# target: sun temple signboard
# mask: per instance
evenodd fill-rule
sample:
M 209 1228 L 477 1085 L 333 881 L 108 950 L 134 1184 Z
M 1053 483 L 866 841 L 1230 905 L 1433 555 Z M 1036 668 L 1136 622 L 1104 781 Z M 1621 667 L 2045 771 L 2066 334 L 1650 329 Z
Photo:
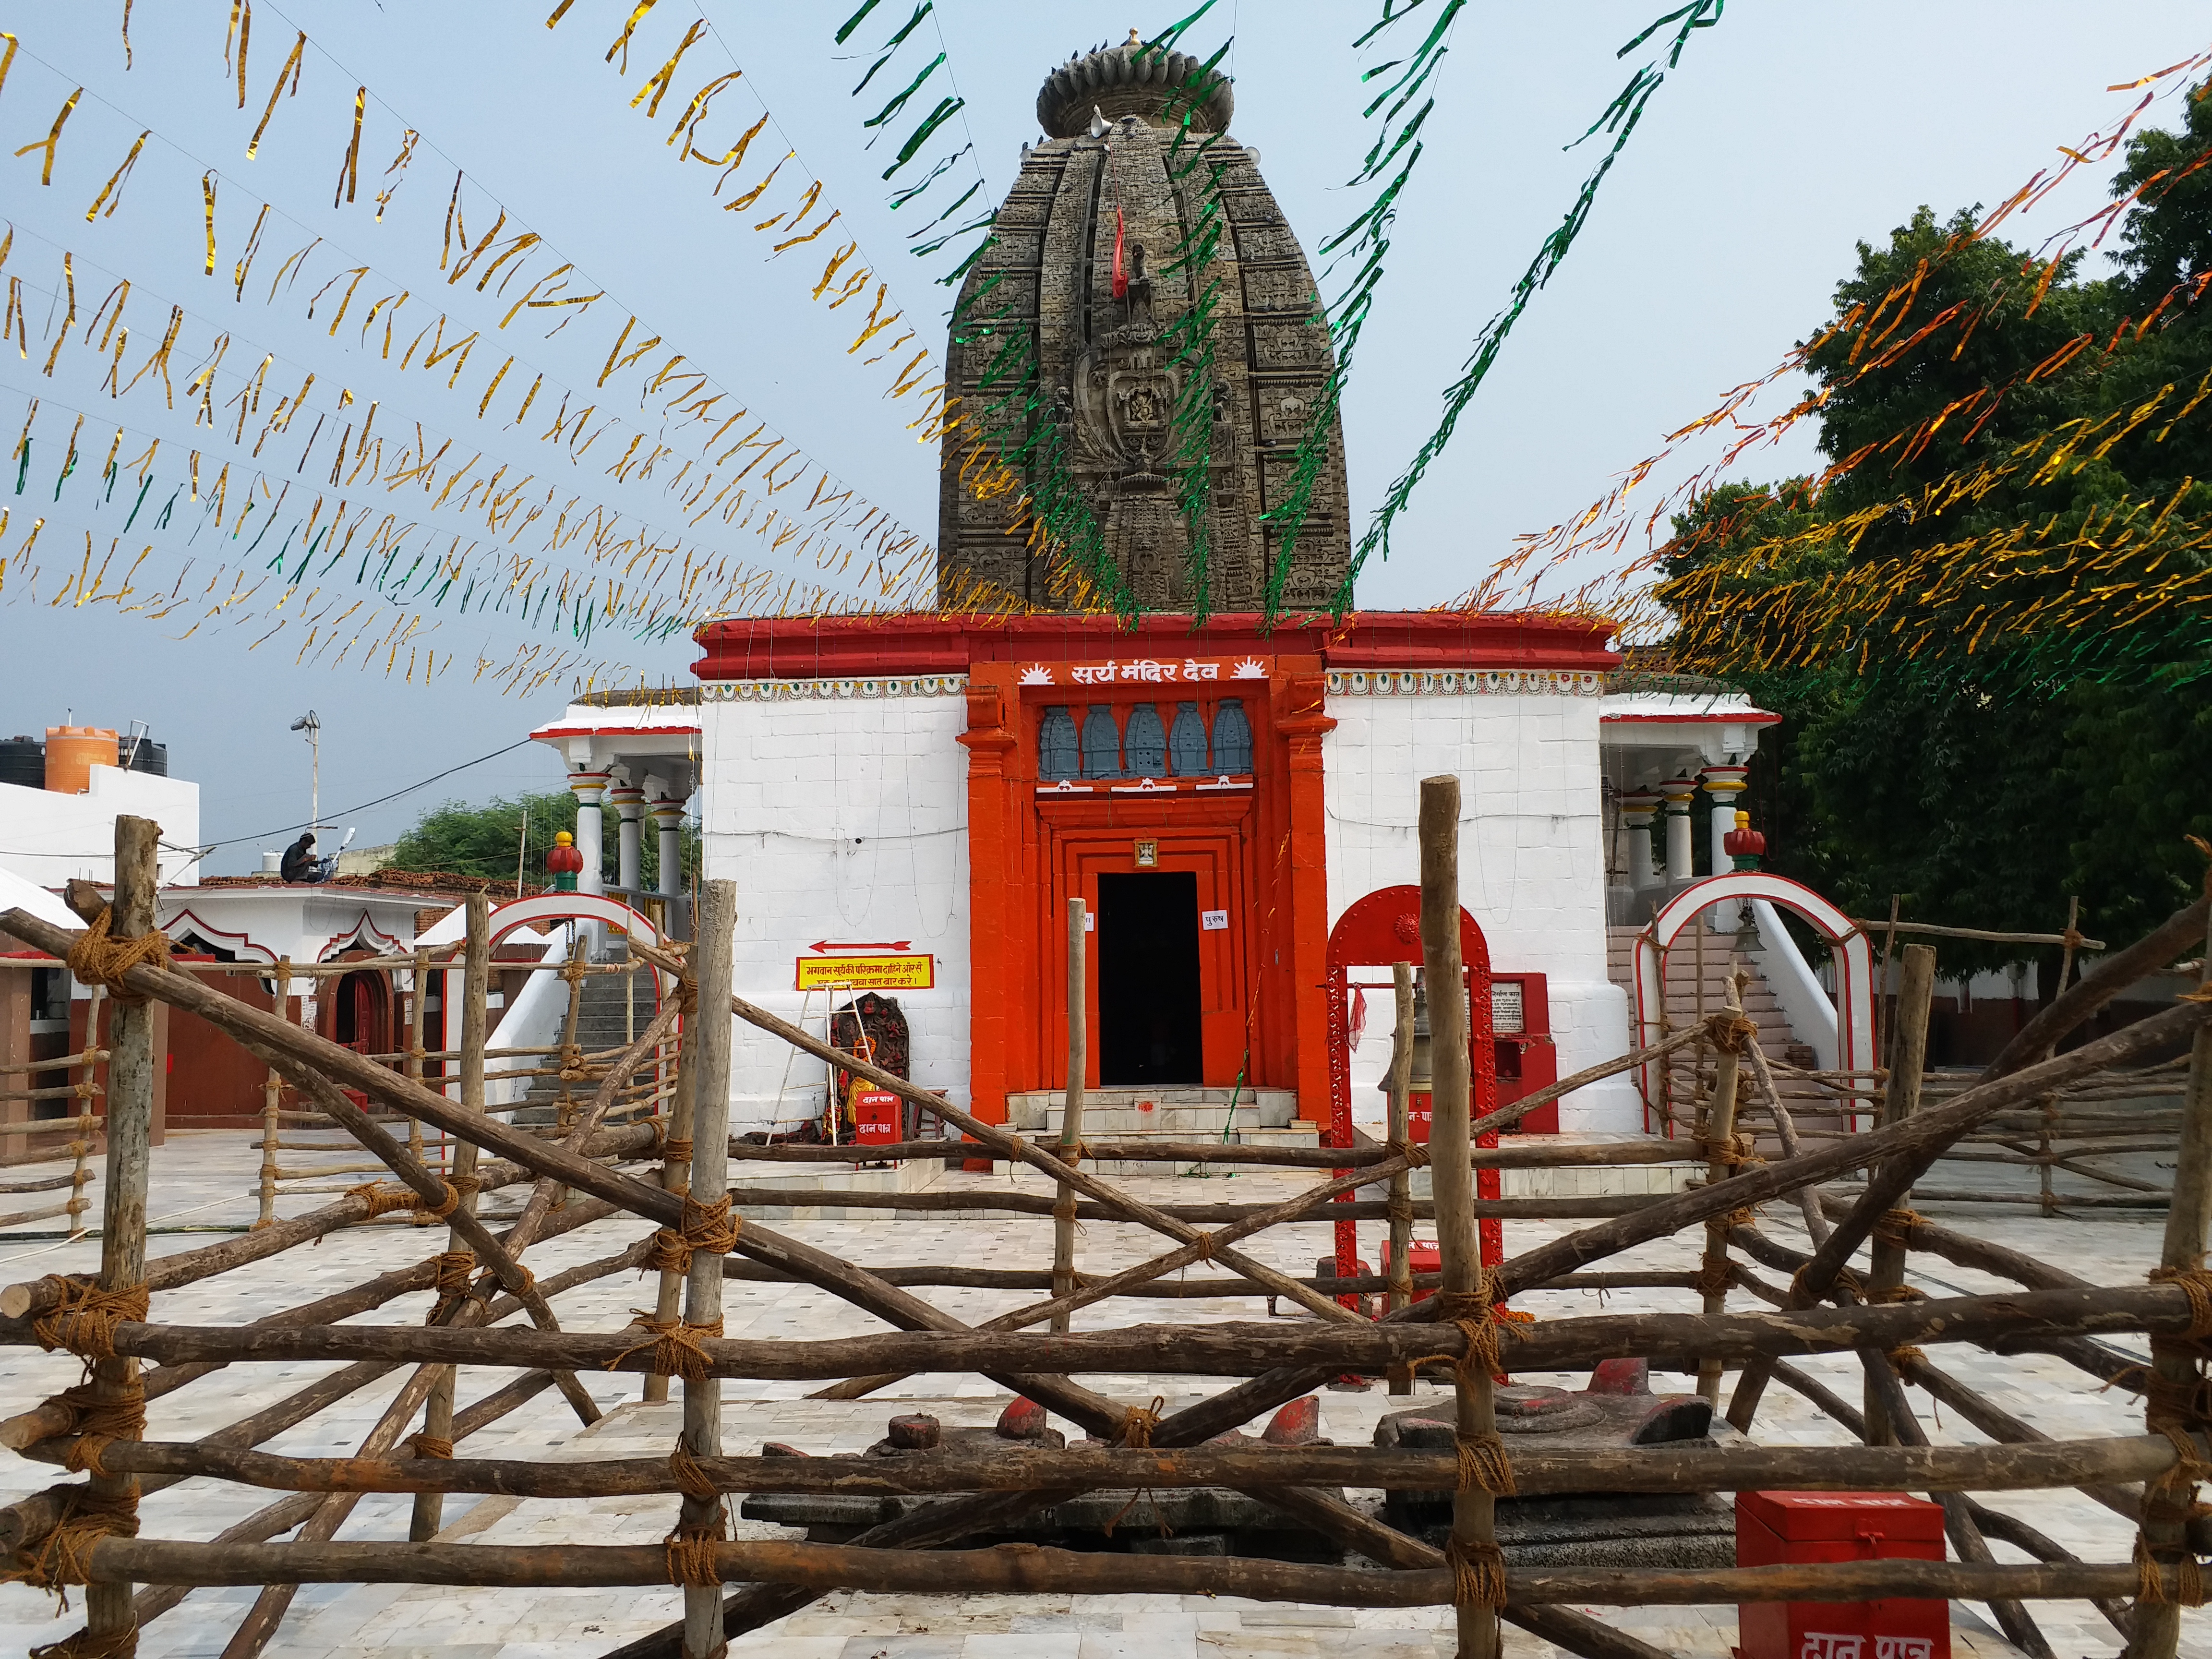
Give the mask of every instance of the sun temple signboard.
M 803 992 L 817 989 L 902 991 L 934 988 L 934 955 L 924 951 L 856 954 L 819 954 L 797 957 L 794 989 Z

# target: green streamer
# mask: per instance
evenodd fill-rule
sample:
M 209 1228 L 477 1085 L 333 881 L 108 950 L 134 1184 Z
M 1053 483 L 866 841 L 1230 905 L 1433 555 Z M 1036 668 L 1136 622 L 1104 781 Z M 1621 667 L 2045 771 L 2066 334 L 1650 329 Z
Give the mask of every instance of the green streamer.
M 864 0 L 859 9 L 850 15 L 836 33 L 835 39 L 837 44 L 843 45 L 869 14 L 880 3 L 880 0 Z
M 893 164 L 880 175 L 886 182 L 911 159 L 945 122 L 964 107 L 964 100 L 957 97 L 948 97 L 941 102 L 902 147 Z
M 896 53 L 897 49 L 933 9 L 933 0 L 924 0 L 924 3 L 918 7 L 908 22 L 878 49 L 881 53 L 862 80 L 848 95 L 857 96 Z
M 862 122 L 864 128 L 872 129 L 881 127 L 895 118 L 922 85 L 946 60 L 947 55 L 941 52 L 902 91 L 896 94 L 874 116 Z
M 1459 380 L 1446 392 L 1444 413 L 1438 427 L 1391 487 L 1356 549 L 1334 605 L 1340 615 L 1350 607 L 1354 582 L 1367 557 L 1378 550 L 1388 558 L 1390 528 L 1431 464 L 1448 447 L 1459 418 L 1495 363 L 1521 314 L 1559 266 L 1588 219 L 1602 182 L 1635 129 L 1665 72 L 1648 65 L 1639 69 L 1584 138 L 1604 128 L 1615 135 L 1610 149 L 1584 183 L 1562 222 L 1546 239 L 1514 288 L 1509 304 L 1482 329 Z M 1615 54 L 1623 57 L 1669 22 L 1680 22 L 1667 62 L 1675 67 L 1692 31 L 1717 25 L 1726 0 L 1694 0 L 1656 21 Z

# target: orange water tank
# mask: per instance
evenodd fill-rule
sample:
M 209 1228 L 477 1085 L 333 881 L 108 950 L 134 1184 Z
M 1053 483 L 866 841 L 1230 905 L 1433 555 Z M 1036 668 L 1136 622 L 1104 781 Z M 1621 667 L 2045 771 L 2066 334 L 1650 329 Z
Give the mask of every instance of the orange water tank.
M 66 726 L 46 728 L 44 787 L 47 791 L 74 794 L 86 793 L 89 788 L 90 769 L 94 765 L 118 766 L 120 755 L 117 732 L 110 728 Z

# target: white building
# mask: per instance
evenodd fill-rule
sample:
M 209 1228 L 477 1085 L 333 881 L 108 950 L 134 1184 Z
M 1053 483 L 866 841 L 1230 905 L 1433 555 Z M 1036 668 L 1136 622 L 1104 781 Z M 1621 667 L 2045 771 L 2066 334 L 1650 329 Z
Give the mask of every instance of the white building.
M 1331 994 L 1389 981 L 1389 964 L 1354 960 L 1348 914 L 1413 913 L 1400 889 L 1417 884 L 1419 781 L 1444 773 L 1462 781 L 1462 900 L 1500 981 L 1516 980 L 1526 1030 L 1500 1012 L 1503 1099 L 1627 1050 L 1627 1002 L 1607 973 L 1607 921 L 1688 876 L 1687 817 L 1656 868 L 1620 809 L 1650 781 L 1673 786 L 1685 811 L 1706 785 L 1728 823 L 1763 714 L 1741 700 L 1667 690 L 1611 695 L 1601 624 L 1424 612 L 1260 628 L 1254 617 L 1148 617 L 1133 633 L 1084 617 L 728 622 L 703 628 L 696 695 L 583 699 L 534 735 L 560 751 L 581 803 L 586 887 L 599 876 L 602 802 L 620 814 L 618 885 L 636 890 L 635 827 L 649 811 L 672 830 L 688 801 L 702 823 L 706 875 L 738 884 L 736 980 L 743 995 L 820 1031 L 832 1007 L 872 987 L 896 999 L 911 1031 L 911 1076 L 992 1121 L 1034 1119 L 1065 1086 L 1066 900 L 1082 896 L 1092 918 L 1085 990 L 1091 1088 L 1106 1104 L 1222 1109 L 1233 1091 L 1268 1115 L 1326 1127 L 1349 1094 L 1365 1121 L 1384 1042 L 1352 1047 Z M 791 1127 L 823 1106 L 823 1074 L 769 1037 L 738 1028 L 732 1117 L 739 1128 Z M 1632 1132 L 1644 1119 L 1626 1079 L 1572 1096 L 1560 1128 Z M 1392 956 L 1420 956 L 1401 922 Z

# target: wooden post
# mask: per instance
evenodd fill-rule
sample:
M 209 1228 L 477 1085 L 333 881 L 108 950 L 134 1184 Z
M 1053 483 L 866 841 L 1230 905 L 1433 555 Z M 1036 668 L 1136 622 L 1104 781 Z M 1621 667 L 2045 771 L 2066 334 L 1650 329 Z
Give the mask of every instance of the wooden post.
M 259 1174 L 259 1210 L 254 1230 L 272 1226 L 276 1219 L 275 1203 L 279 1172 L 280 1118 L 283 1082 L 281 1075 L 272 1064 L 263 1083 L 263 1154 Z M 292 964 L 288 956 L 277 962 L 274 983 L 273 1011 L 279 1018 L 289 1018 Z
M 1085 956 L 1085 901 L 1079 896 L 1068 899 L 1067 972 L 1067 1072 L 1063 1122 L 1059 1150 L 1062 1161 L 1072 1164 L 1080 1163 L 1081 1128 L 1087 1067 L 1087 985 Z M 1052 1290 L 1055 1298 L 1071 1296 L 1076 1289 L 1074 1263 L 1077 1195 L 1073 1186 L 1060 1182 L 1054 1212 L 1054 1253 Z M 1068 1332 L 1070 1314 L 1064 1310 L 1053 1316 L 1050 1328 L 1056 1334 Z
M 1414 969 L 1409 962 L 1394 963 L 1395 1012 L 1392 1056 L 1387 1079 L 1387 1133 L 1392 1147 L 1403 1147 L 1410 1142 L 1410 1079 L 1414 1029 Z M 1389 1254 L 1386 1311 L 1395 1312 L 1412 1304 L 1412 1276 L 1410 1258 L 1412 1210 L 1410 1170 L 1402 1168 L 1392 1176 L 1388 1190 Z M 1393 1367 L 1387 1382 L 1391 1395 L 1411 1396 L 1414 1388 L 1411 1367 Z
M 159 1058 L 153 1050 L 154 1004 L 118 1001 L 112 1012 L 103 1224 L 98 1287 L 107 1293 L 130 1290 L 144 1281 L 147 1212 L 154 1093 Z M 114 887 L 108 934 L 118 941 L 139 939 L 155 930 L 159 825 L 150 819 L 122 814 L 114 823 Z M 107 1582 L 86 1586 L 87 1634 L 96 1642 L 119 1643 L 137 1629 L 131 1583 Z M 95 1400 L 120 1402 L 140 1389 L 138 1362 L 130 1358 L 94 1360 L 91 1373 Z M 137 1487 L 131 1476 L 89 1476 L 90 1492 L 95 1498 L 135 1500 Z
M 1413 967 L 1408 961 L 1394 963 L 1394 1024 L 1392 1053 L 1387 1080 L 1387 1138 L 1393 1148 L 1406 1146 L 1410 1142 L 1410 1081 L 1415 1023 Z M 1387 1311 L 1395 1312 L 1412 1304 L 1410 1170 L 1401 1170 L 1391 1177 L 1389 1190 L 1389 1288 L 1387 1293 Z M 1410 1395 L 1413 1391 L 1410 1372 L 1392 1376 L 1390 1393 Z
M 1917 1109 L 1923 1087 L 1937 952 L 1928 945 L 1909 944 L 1904 947 L 1902 971 L 1893 1024 L 1893 1064 L 1885 1090 L 1877 1127 L 1885 1127 L 1908 1119 Z M 1886 1241 L 1878 1231 L 1872 1240 L 1869 1286 L 1874 1300 L 1881 1300 L 1903 1285 L 1908 1255 L 1903 1244 Z M 1869 1444 L 1898 1444 L 1885 1392 L 1869 1381 L 1863 1398 Z M 1909 1193 L 1899 1203 L 1909 1206 Z
M 690 1187 L 695 1200 L 726 1193 L 729 1093 L 732 1052 L 731 997 L 736 900 L 734 882 L 720 878 L 707 883 L 695 952 L 700 1000 L 694 1146 Z M 686 1284 L 684 1320 L 688 1330 L 719 1335 L 722 1328 L 722 1253 L 696 1248 Z M 682 1443 L 695 1458 L 720 1455 L 721 1381 L 713 1377 L 684 1383 Z M 725 1649 L 720 1586 L 711 1583 L 685 1585 L 684 1652 L 687 1659 L 715 1659 Z M 722 1538 L 726 1519 L 720 1498 L 685 1496 L 678 1528 Z
M 410 1079 L 419 1082 L 422 1079 L 425 1024 L 424 1005 L 430 958 L 428 951 L 418 949 L 415 953 L 409 1001 L 409 1025 L 403 1072 Z M 410 1153 L 420 1162 L 425 1151 L 420 1120 L 409 1120 L 408 1145 Z M 430 1224 L 433 1219 L 425 1212 L 417 1212 L 415 1218 L 418 1224 Z
M 488 897 L 481 891 L 467 897 L 465 915 L 466 936 L 461 1064 L 462 1103 L 469 1110 L 481 1114 L 486 1107 L 484 1053 L 486 1044 L 490 949 Z M 422 1434 L 425 1439 L 451 1442 L 457 1382 L 457 1367 L 447 1366 L 434 1378 L 424 1406 Z M 471 1177 L 477 1163 L 477 1148 L 471 1142 L 458 1140 L 448 1176 L 460 1194 L 460 1208 L 473 1216 L 478 1199 Z M 441 1495 L 425 1492 L 414 1498 L 410 1531 L 410 1541 L 425 1542 L 435 1536 L 442 1523 Z M 446 1251 L 458 1254 L 467 1248 L 459 1229 L 449 1226 Z
M 1729 1179 L 1742 1162 L 1734 1148 L 1741 1053 L 1748 1019 L 1736 1012 L 1729 1037 L 1717 1045 L 1714 1085 L 1704 1127 L 1708 1157 L 1707 1183 L 1715 1185 Z M 1703 1311 L 1707 1316 L 1724 1314 L 1730 1264 L 1729 1249 L 1731 1224 L 1725 1213 L 1706 1220 L 1706 1243 L 1699 1277 Z M 1698 1372 L 1698 1392 L 1717 1407 L 1724 1366 L 1719 1358 L 1700 1358 Z M 1740 981 L 1733 979 L 1733 969 L 1727 1001 L 1740 1007 Z M 1692 924 L 1703 930 L 1703 915 Z
M 670 1193 L 690 1192 L 700 1036 L 702 1021 L 701 1006 L 692 1006 L 685 1015 L 678 1048 L 676 1086 L 663 1144 L 662 1188 Z M 663 1324 L 677 1320 L 681 1311 L 684 1277 L 665 1267 L 660 1271 L 653 1319 Z M 664 1376 L 647 1376 L 641 1397 L 643 1403 L 665 1403 L 669 1396 L 669 1379 Z
M 2180 1133 L 2159 1274 L 2175 1275 L 2203 1272 L 2209 1223 L 2212 1223 L 2212 1026 L 2199 1025 L 2193 1038 Z M 2188 1431 L 2194 1427 L 2195 1401 L 2202 1387 L 2197 1345 L 2151 1339 L 2152 1376 L 2146 1396 L 2146 1425 L 2151 1432 Z M 2183 1569 L 2193 1559 L 2185 1533 L 2197 1489 L 2178 1466 L 2172 1478 L 2146 1486 L 2137 1560 L 2153 1563 L 2163 1572 Z M 2175 1601 L 2136 1600 L 2126 1659 L 2174 1659 L 2179 1641 L 2180 1606 Z M 2200 966 L 2199 998 L 2212 996 L 2212 932 L 2209 932 Z M 2207 890 L 2212 892 L 2212 872 L 2207 872 Z
M 1461 946 L 1458 862 L 1461 788 L 1455 775 L 1422 780 L 1419 813 L 1422 939 L 1431 1033 L 1431 1172 L 1441 1260 L 1441 1294 L 1448 1316 L 1488 1322 L 1471 1159 L 1471 1083 L 1465 974 Z M 1462 1570 L 1497 1562 L 1494 1494 L 1472 1485 L 1455 1493 L 1451 1552 Z M 1495 1435 L 1493 1377 L 1483 1364 L 1472 1360 L 1456 1370 L 1456 1438 L 1468 1445 L 1490 1441 Z M 1496 1659 L 1501 1649 L 1497 1608 L 1470 1598 L 1456 1603 L 1459 1659 Z
M 92 988 L 87 1010 L 81 1079 L 77 1086 L 78 1109 L 71 1149 L 74 1158 L 71 1194 L 66 1206 L 70 1237 L 80 1237 L 84 1231 L 82 1217 L 89 1204 L 84 1190 L 90 1178 L 89 1159 L 98 1124 L 94 1104 L 99 1092 L 97 1081 L 98 1067 L 102 1055 L 99 1038 L 100 1015 L 105 988 L 96 985 Z

